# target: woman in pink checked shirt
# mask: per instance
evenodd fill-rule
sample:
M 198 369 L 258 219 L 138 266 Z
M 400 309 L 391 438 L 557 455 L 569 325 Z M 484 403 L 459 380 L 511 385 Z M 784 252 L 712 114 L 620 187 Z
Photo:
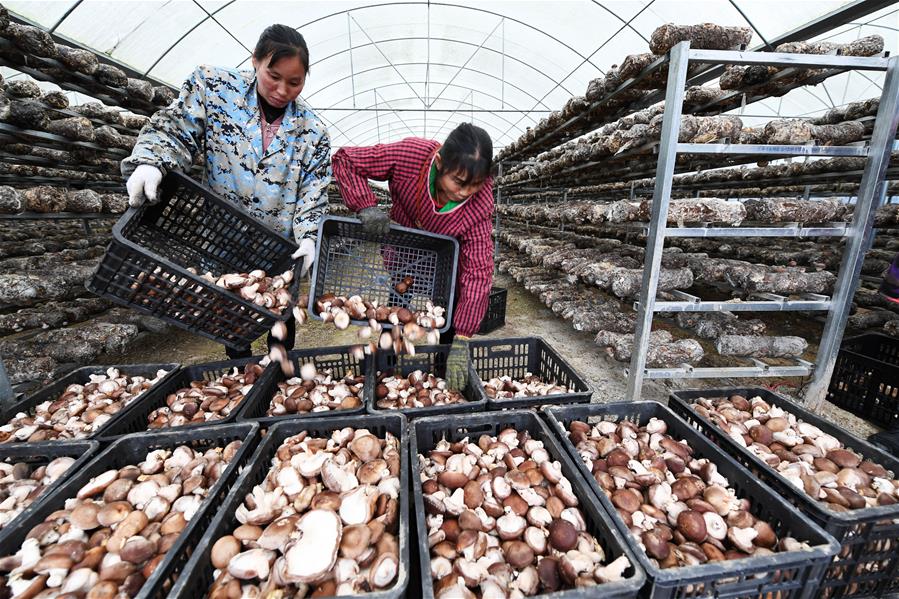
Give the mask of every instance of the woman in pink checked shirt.
M 348 208 L 358 213 L 364 229 L 369 234 L 382 236 L 387 234 L 391 219 L 401 225 L 457 238 L 460 243 L 460 259 L 453 327 L 440 339 L 442 343 L 453 343 L 447 361 L 446 381 L 451 389 L 463 389 L 468 382 L 469 340 L 477 332 L 486 311 L 494 267 L 491 235 L 494 206 L 492 187 L 492 141 L 486 131 L 469 123 L 462 123 L 451 132 L 444 143 L 418 138 L 407 138 L 398 142 L 367 147 L 343 147 L 332 158 L 333 175 Z M 367 184 L 368 179 L 388 182 L 392 203 L 389 216 L 376 207 L 376 198 Z

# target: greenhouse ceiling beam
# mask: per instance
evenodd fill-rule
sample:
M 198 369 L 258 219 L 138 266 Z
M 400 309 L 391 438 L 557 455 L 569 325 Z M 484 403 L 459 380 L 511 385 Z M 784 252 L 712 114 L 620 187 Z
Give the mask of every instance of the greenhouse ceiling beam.
M 566 88 L 562 83 L 549 76 L 546 72 L 534 66 L 528 61 L 520 59 L 510 54 L 504 54 L 505 57 L 518 63 L 545 78 L 554 85 L 553 89 L 561 88 L 567 94 L 574 95 L 572 91 Z M 405 36 L 407 37 L 392 38 L 380 40 L 379 43 L 407 42 L 412 41 L 426 40 L 429 38 L 422 36 Z M 431 37 L 431 41 L 438 41 L 470 46 L 477 46 L 472 42 L 457 39 L 440 37 Z M 348 52 L 348 50 L 341 50 L 312 63 L 313 66 L 319 66 L 324 62 L 333 58 L 336 58 Z M 489 48 L 484 48 L 484 50 L 497 54 L 501 54 L 500 51 Z M 352 49 L 358 49 L 374 44 L 360 44 Z M 244 61 L 234 68 L 239 68 L 247 61 Z
M 374 110 L 375 116 L 371 117 L 348 124 L 344 124 L 344 127 L 348 132 L 373 122 L 383 122 L 388 124 L 396 121 L 385 120 L 385 112 L 396 111 L 388 107 L 387 109 L 379 108 Z M 428 112 L 420 109 L 408 111 L 414 113 L 425 114 Z M 492 114 L 493 111 L 484 111 L 477 114 Z M 504 123 L 509 123 L 507 119 L 497 116 Z M 441 111 L 441 115 L 444 112 L 451 112 L 448 110 L 446 111 Z M 409 100 L 414 98 L 404 98 L 404 100 Z M 367 129 L 364 133 L 371 131 L 371 129 Z M 340 120 L 348 118 L 347 115 Z M 398 112 L 396 117 L 400 117 Z M 412 130 L 407 124 L 407 128 Z M 413 135 L 417 134 L 413 130 Z M 484 119 L 480 119 L 485 123 Z M 339 121 L 334 122 L 339 124 Z M 427 120 L 423 118 L 420 120 Z M 465 112 L 469 112 L 467 109 Z M 468 105 L 471 106 L 470 102 Z
M 478 108 L 476 109 L 467 109 L 466 112 L 481 113 L 510 113 L 517 114 L 533 112 L 548 113 L 553 112 L 549 109 L 543 110 L 503 109 L 494 109 Z M 314 107 L 313 110 L 317 111 L 362 112 L 380 112 L 384 109 L 376 108 L 330 107 L 328 108 Z M 423 112 L 424 109 L 418 108 L 393 108 L 393 112 Z M 452 112 L 452 109 L 439 109 L 431 108 L 426 111 L 432 113 Z M 769 115 L 764 118 L 775 118 Z
M 475 88 L 454 84 L 453 87 L 471 93 L 478 90 L 484 97 L 500 102 L 500 98 L 494 95 L 486 93 Z M 370 89 L 363 90 L 360 94 L 364 96 L 370 91 L 375 90 L 377 95 L 381 95 L 381 99 L 386 103 L 387 102 L 380 93 L 380 90 L 391 87 L 402 86 L 402 83 L 395 83 L 391 84 L 383 85 Z M 409 111 L 414 112 L 428 112 L 428 109 L 422 108 L 415 109 L 410 107 Z M 394 98 L 390 101 L 401 101 L 414 99 L 418 98 L 405 97 L 407 98 Z M 338 105 L 349 101 L 351 98 L 347 97 L 336 103 Z M 422 84 L 422 81 L 413 81 L 414 84 Z M 329 108 L 320 108 L 316 110 L 329 110 Z M 524 111 L 519 110 L 515 113 L 520 113 Z M 341 121 L 349 117 L 342 117 Z M 448 110 L 440 110 L 440 112 L 445 112 Z M 446 100 L 449 101 L 456 101 L 454 100 Z M 391 111 L 394 108 L 390 107 Z M 369 106 L 371 109 L 373 106 Z
M 631 24 L 631 22 L 648 9 L 656 0 L 651 0 L 646 4 L 629 19 L 625 21 L 616 14 L 594 0 L 594 3 L 600 5 L 606 10 L 610 12 L 622 21 L 623 25 L 602 42 L 589 56 L 585 58 L 558 82 L 543 95 L 534 107 L 543 102 L 552 92 L 561 87 L 563 90 L 568 91 L 561 83 L 570 77 L 604 47 L 609 43 L 622 31 L 628 27 L 635 31 Z M 507 137 L 514 126 L 505 132 L 502 137 Z M 648 40 L 638 32 L 638 35 L 648 43 Z M 600 70 L 601 75 L 605 75 L 604 71 Z M 517 126 L 521 119 L 514 124 Z
M 373 127 L 363 131 L 356 133 L 355 137 L 360 139 L 360 143 L 354 145 L 368 145 L 369 141 L 373 140 L 376 136 L 377 127 Z M 479 120 L 476 124 L 485 128 L 498 132 L 500 131 L 499 127 L 487 121 Z M 408 119 L 408 122 L 415 126 L 425 122 L 421 117 L 416 119 Z M 399 124 L 397 121 L 381 122 L 381 129 L 394 123 Z M 439 131 L 435 131 L 433 135 L 435 138 Z M 396 134 L 406 136 L 402 132 Z
M 356 12 L 373 8 L 380 8 L 390 6 L 409 6 L 420 5 L 428 7 L 437 6 L 455 8 L 488 14 L 506 19 L 547 37 L 579 57 L 588 61 L 590 57 L 586 57 L 573 47 L 562 40 L 535 26 L 505 14 L 494 11 L 452 3 L 427 1 L 412 2 L 387 2 L 355 7 L 350 9 L 329 14 L 301 24 L 294 28 L 298 30 L 324 20 L 350 12 Z M 604 74 L 602 68 L 591 62 L 589 63 Z M 241 64 L 246 63 L 245 59 Z
M 534 112 L 551 112 L 552 110 L 549 106 L 542 102 L 526 90 L 514 84 L 503 81 L 507 85 L 531 99 L 537 101 L 538 105 L 542 105 L 544 109 L 536 110 Z M 330 88 L 331 87 L 349 79 L 348 75 L 324 85 L 308 96 L 304 96 L 307 101 L 311 101 L 314 96 Z M 398 66 L 418 66 L 422 65 L 433 66 L 456 67 L 459 65 L 444 63 L 426 63 L 419 61 L 395 63 Z M 388 68 L 388 65 L 378 65 L 355 73 L 361 75 L 367 73 Z M 469 72 L 480 74 L 494 79 L 496 75 L 478 69 L 468 68 Z M 426 76 L 426 81 L 430 81 Z
M 475 49 L 464 63 L 460 65 L 449 81 L 441 90 L 427 105 L 429 107 L 441 97 L 441 96 L 462 72 L 489 40 L 501 25 L 505 21 L 501 19 L 499 23 L 487 34 L 479 46 Z
M 346 126 L 346 130 L 351 130 L 365 124 L 384 118 L 383 114 L 386 110 L 378 107 L 381 103 L 376 101 L 374 105 L 366 107 L 368 112 L 375 112 L 375 117 L 360 120 Z M 489 114 L 493 114 L 496 112 L 488 109 L 480 109 L 476 111 L 472 108 L 476 105 L 463 99 L 461 102 L 469 107 L 464 112 L 468 113 Z M 417 113 L 426 115 L 430 112 L 422 109 L 400 109 L 390 108 L 388 109 L 398 114 L 398 110 L 405 112 Z M 448 112 L 453 113 L 458 112 L 458 108 L 454 110 L 446 109 L 436 111 L 440 114 Z M 395 98 L 391 101 L 400 101 L 415 100 L 411 96 L 404 98 Z M 351 114 L 333 122 L 338 123 L 354 115 Z M 508 125 L 510 121 L 500 116 L 496 117 Z M 471 89 L 471 94 L 475 91 Z M 466 98 L 470 97 L 470 93 Z
M 856 0 L 817 18 L 791 31 L 777 37 L 769 42 L 774 46 L 789 42 L 806 40 L 819 35 L 895 4 L 895 0 Z
M 190 28 L 174 42 L 163 52 L 162 52 L 146 71 L 145 78 L 177 45 L 203 24 L 208 20 L 210 20 L 214 15 L 223 10 L 235 2 L 237 0 L 231 0 L 212 12 L 204 11 L 208 15 L 200 20 Z
M 350 17 L 355 24 L 387 63 L 396 73 L 409 87 L 412 92 L 421 102 L 423 106 L 427 105 L 424 99 L 422 99 L 415 89 L 410 85 L 404 76 L 381 48 L 355 18 L 350 15 Z M 352 46 L 350 46 L 349 51 L 352 52 Z
M 55 42 L 88 51 L 95 55 L 100 62 L 121 69 L 129 77 L 147 80 L 153 84 L 159 86 L 164 86 L 174 90 L 179 89 L 170 84 L 145 74 L 126 64 L 104 53 L 88 47 L 64 35 L 54 32 L 47 32 Z M 20 24 L 38 28 L 46 31 L 45 27 L 38 23 L 9 10 L 9 15 L 10 21 Z

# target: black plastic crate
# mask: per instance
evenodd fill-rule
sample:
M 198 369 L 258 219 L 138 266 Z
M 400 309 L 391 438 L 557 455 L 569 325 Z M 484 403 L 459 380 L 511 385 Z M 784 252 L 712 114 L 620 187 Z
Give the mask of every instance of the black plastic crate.
M 481 324 L 478 334 L 485 335 L 503 326 L 505 322 L 507 295 L 507 289 L 499 287 L 492 287 L 489 296 L 487 310 Z
M 257 421 L 264 428 L 286 420 L 343 416 L 361 414 L 365 412 L 365 395 L 363 387 L 362 405 L 357 408 L 345 410 L 311 412 L 304 414 L 288 414 L 277 416 L 266 416 L 267 411 L 276 392 L 278 383 L 288 379 L 276 363 L 271 368 L 259 389 L 240 411 L 240 421 Z M 366 375 L 365 364 L 352 355 L 349 346 L 330 347 L 291 351 L 288 355 L 294 367 L 295 376 L 299 377 L 301 365 L 312 362 L 318 371 L 330 369 L 335 377 Z
M 870 435 L 867 439 L 869 442 L 882 449 L 894 457 L 899 457 L 899 430 L 893 430 L 891 431 L 884 431 Z
M 482 434 L 495 435 L 507 428 L 528 432 L 534 439 L 542 441 L 551 458 L 560 462 L 563 475 L 571 482 L 572 490 L 579 500 L 579 507 L 587 524 L 587 532 L 592 533 L 602 547 L 609 562 L 622 555 L 626 555 L 631 565 L 624 580 L 586 588 L 574 589 L 538 596 L 556 599 L 576 599 L 594 597 L 636 597 L 646 578 L 633 553 L 611 522 L 608 515 L 597 501 L 574 464 L 546 424 L 532 411 L 521 410 L 418 419 L 410 424 L 410 455 L 413 466 L 412 480 L 420 566 L 421 592 L 409 596 L 434 599 L 428 536 L 418 464 L 418 455 L 424 455 L 444 438 L 453 443 L 467 436 L 475 440 Z
M 570 393 L 501 400 L 490 399 L 485 393 L 488 409 L 511 409 L 528 408 L 548 404 L 557 405 L 579 403 L 589 403 L 592 395 L 592 389 L 588 384 L 546 341 L 539 337 L 524 337 L 503 339 L 475 340 L 470 343 L 472 365 L 480 378 L 482 390 L 485 382 L 492 378 L 507 375 L 513 378 L 522 378 L 528 372 L 540 377 L 547 382 L 553 382 L 574 390 Z
M 291 317 L 290 307 L 277 314 L 199 276 L 208 270 L 216 276 L 262 269 L 271 277 L 293 268 L 294 278 L 288 289 L 295 298 L 299 287 L 299 264 L 290 257 L 297 248 L 297 244 L 268 228 L 236 205 L 216 196 L 212 191 L 179 173 L 171 172 L 164 178 L 160 187 L 160 202 L 129 209 L 113 227 L 113 239 L 92 278 L 86 284 L 87 289 L 116 303 L 159 318 L 171 324 L 236 349 L 243 348 L 270 329 L 275 322 Z M 189 273 L 188 268 L 195 268 L 200 274 Z
M 860 455 L 879 463 L 895 473 L 899 473 L 899 460 L 776 394 L 761 388 L 735 388 L 679 391 L 670 395 L 669 406 L 692 425 L 794 505 L 836 539 L 841 545 L 841 550 L 825 574 L 821 589 L 825 597 L 879 597 L 891 592 L 899 591 L 899 553 L 895 549 L 899 541 L 899 504 L 844 512 L 828 510 L 823 503 L 814 500 L 761 460 L 740 446 L 713 424 L 693 410 L 692 405 L 699 397 L 714 398 L 740 394 L 750 399 L 757 396 L 792 413 L 798 418 L 817 427 Z M 878 571 L 866 571 L 871 567 L 878 567 Z
M 319 224 L 317 246 L 317 258 L 314 263 L 309 299 L 309 311 L 315 318 L 320 318 L 315 309 L 316 298 L 329 293 L 340 297 L 358 295 L 364 299 L 388 306 L 400 305 L 414 311 L 425 311 L 427 301 L 445 308 L 445 325 L 438 330 L 445 332 L 451 325 L 454 302 L 459 245 L 455 238 L 391 224 L 387 237 L 367 236 L 358 220 L 344 217 L 325 217 Z M 405 295 L 398 294 L 394 288 L 406 275 L 414 277 L 414 283 Z M 368 324 L 367 321 L 353 320 L 357 324 Z M 386 322 L 381 325 L 389 329 L 391 324 Z
M 167 397 L 182 388 L 188 388 L 193 381 L 211 381 L 232 371 L 236 367 L 240 373 L 246 364 L 260 362 L 261 356 L 206 363 L 186 367 L 156 386 L 137 401 L 130 411 L 103 429 L 101 440 L 105 441 L 134 433 L 153 432 L 172 429 L 186 429 L 232 423 L 237 421 L 241 413 L 265 386 L 267 379 L 273 375 L 271 365 L 265 368 L 246 396 L 226 418 L 174 427 L 169 426 L 164 429 L 148 429 L 149 414 L 158 408 L 166 406 Z
M 182 575 L 176 582 L 168 599 L 192 599 L 206 597 L 213 582 L 213 568 L 210 555 L 212 547 L 219 538 L 232 532 L 239 524 L 234 514 L 247 494 L 252 492 L 253 487 L 264 480 L 271 468 L 271 460 L 282 442 L 289 437 L 307 430 L 309 437 L 329 437 L 333 431 L 346 427 L 365 428 L 382 439 L 388 431 L 399 439 L 401 463 L 400 478 L 400 490 L 409 488 L 409 458 L 405 419 L 399 415 L 384 415 L 380 416 L 353 416 L 287 421 L 278 423 L 270 429 L 236 482 L 200 541 Z M 409 578 L 410 551 L 409 506 L 408 494 L 399 492 L 399 525 L 397 537 L 399 542 L 399 567 L 395 584 L 392 588 L 376 593 L 367 593 L 364 597 L 374 599 L 398 599 L 405 596 Z
M 468 402 L 439 406 L 398 409 L 383 409 L 376 407 L 377 399 L 375 395 L 379 372 L 394 372 L 398 369 L 404 377 L 417 370 L 445 379 L 446 362 L 451 345 L 424 345 L 415 347 L 415 355 L 404 354 L 399 356 L 392 351 L 379 351 L 365 359 L 368 374 L 364 394 L 364 402 L 370 414 L 400 413 L 409 418 L 416 418 L 441 414 L 450 414 L 483 411 L 487 404 L 482 386 L 473 367 L 469 364 L 469 381 L 462 393 Z
M 647 574 L 649 587 L 644 594 L 652 598 L 709 597 L 748 598 L 778 597 L 782 599 L 815 597 L 827 566 L 838 549 L 836 542 L 815 523 L 745 469 L 741 464 L 707 439 L 662 404 L 649 401 L 543 408 L 550 422 L 590 486 L 614 521 Z M 665 569 L 653 565 L 629 530 L 605 492 L 601 489 L 568 437 L 568 426 L 573 419 L 587 422 L 628 420 L 642 427 L 652 416 L 667 422 L 668 434 L 689 444 L 696 458 L 708 458 L 728 481 L 737 494 L 750 500 L 752 514 L 770 523 L 778 537 L 792 536 L 813 546 L 811 551 L 783 552 L 773 555 Z
M 34 407 L 48 400 L 52 401 L 58 398 L 70 384 L 83 384 L 89 382 L 89 374 L 104 374 L 108 368 L 115 368 L 128 376 L 141 376 L 153 378 L 160 369 L 169 371 L 164 377 L 145 392 L 133 399 L 108 421 L 92 434 L 84 438 L 93 439 L 105 436 L 107 431 L 134 408 L 149 394 L 176 375 L 180 367 L 176 362 L 166 364 L 100 365 L 82 367 L 71 372 L 61 379 L 12 405 L 5 409 L 0 410 L 0 423 L 5 424 L 17 414 L 21 412 L 33 415 Z M 68 439 L 50 440 L 41 443 L 59 443 L 68 442 L 69 438 Z
M 870 333 L 845 340 L 838 354 L 828 391 L 827 400 L 843 409 L 885 428 L 899 427 L 899 338 L 877 333 Z
M 60 457 L 71 457 L 76 459 L 71 466 L 55 481 L 50 485 L 17 516 L 6 524 L 1 530 L 17 527 L 38 505 L 40 499 L 50 495 L 70 477 L 79 471 L 94 455 L 100 447 L 100 443 L 96 441 L 78 440 L 69 440 L 65 443 L 32 443 L 8 444 L 0 445 L 0 461 L 7 463 L 25 462 L 34 469 L 47 464 Z
M 196 450 L 223 447 L 234 440 L 242 440 L 243 444 L 204 502 L 136 596 L 136 599 L 164 598 L 186 565 L 190 555 L 222 503 L 239 470 L 252 454 L 255 447 L 258 425 L 244 423 L 151 433 L 121 438 L 113 443 L 50 494 L 39 499 L 35 509 L 15 527 L 0 531 L 0 555 L 13 555 L 21 546 L 30 530 L 56 510 L 62 509 L 67 499 L 75 497 L 77 491 L 94 477 L 108 470 L 139 463 L 153 450 L 173 448 L 186 443 Z

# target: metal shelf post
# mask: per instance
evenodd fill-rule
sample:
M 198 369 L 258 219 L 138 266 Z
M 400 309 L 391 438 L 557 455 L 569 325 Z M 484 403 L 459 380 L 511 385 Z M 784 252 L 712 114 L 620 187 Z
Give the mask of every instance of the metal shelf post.
M 851 303 L 857 287 L 865 253 L 871 248 L 874 236 L 873 225 L 876 208 L 885 202 L 886 190 L 885 173 L 891 157 L 891 151 L 899 122 L 899 56 L 889 59 L 886 75 L 869 151 L 858 193 L 854 213 L 836 282 L 830 311 L 828 312 L 817 355 L 813 379 L 805 394 L 806 404 L 813 410 L 817 410 L 824 401 L 834 369 Z

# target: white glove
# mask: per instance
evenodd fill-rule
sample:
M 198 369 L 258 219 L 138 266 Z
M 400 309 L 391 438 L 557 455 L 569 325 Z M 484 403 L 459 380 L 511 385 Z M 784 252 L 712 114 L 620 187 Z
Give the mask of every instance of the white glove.
M 154 166 L 141 164 L 137 166 L 127 181 L 126 186 L 129 197 L 129 205 L 132 207 L 139 207 L 146 200 L 151 204 L 155 203 L 158 199 L 158 188 L 162 178 L 162 173 L 160 169 Z
M 314 240 L 305 238 L 300 241 L 299 248 L 292 254 L 292 258 L 296 260 L 302 257 L 303 259 L 303 263 L 300 275 L 302 277 L 306 276 L 312 264 L 315 257 L 316 244 Z

